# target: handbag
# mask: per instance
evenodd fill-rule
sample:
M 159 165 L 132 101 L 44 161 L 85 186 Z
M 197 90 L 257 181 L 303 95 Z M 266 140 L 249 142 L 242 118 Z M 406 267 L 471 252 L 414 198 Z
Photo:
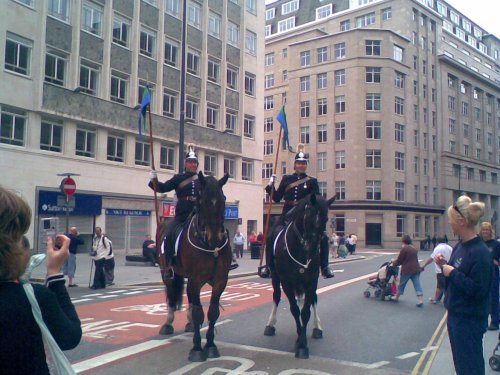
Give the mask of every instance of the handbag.
M 46 357 L 47 365 L 51 375 L 77 375 L 71 364 L 56 342 L 43 320 L 40 307 L 35 297 L 32 285 L 28 282 L 23 282 L 23 287 L 32 308 L 33 315 L 41 331 Z

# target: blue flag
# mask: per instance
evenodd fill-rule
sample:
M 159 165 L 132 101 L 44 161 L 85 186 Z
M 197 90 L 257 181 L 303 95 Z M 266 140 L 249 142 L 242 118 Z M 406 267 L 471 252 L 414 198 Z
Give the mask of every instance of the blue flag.
M 144 130 L 146 130 L 146 123 L 147 125 L 146 117 L 146 113 L 147 109 L 150 105 L 151 101 L 151 96 L 148 87 L 146 86 L 143 91 L 141 104 L 140 109 L 140 113 L 138 126 L 139 130 L 139 135 L 142 136 L 142 124 L 144 121 Z
M 287 122 L 285 110 L 285 106 L 282 106 L 281 110 L 280 111 L 277 116 L 277 120 L 281 125 L 284 132 L 284 135 L 285 145 L 287 149 L 291 150 L 291 148 L 289 140 L 289 135 Z

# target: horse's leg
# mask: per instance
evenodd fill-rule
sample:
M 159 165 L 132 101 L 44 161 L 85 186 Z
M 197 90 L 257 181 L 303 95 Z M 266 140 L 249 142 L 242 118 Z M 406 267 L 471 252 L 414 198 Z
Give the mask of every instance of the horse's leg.
M 289 301 L 290 310 L 295 320 L 296 324 L 296 330 L 298 337 L 295 346 L 295 357 L 299 358 L 308 358 L 308 355 L 306 356 L 302 353 L 300 357 L 299 356 L 299 348 L 302 344 L 301 336 L 303 331 L 301 320 L 301 312 L 299 306 L 298 306 L 294 288 L 287 283 L 282 283 L 283 289 Z
M 309 352 L 307 340 L 307 325 L 309 321 L 311 313 L 311 307 L 315 300 L 315 288 L 309 286 L 305 292 L 304 299 L 304 303 L 300 313 L 301 317 L 302 324 L 300 332 L 298 335 L 297 345 L 295 355 L 297 358 L 301 358 L 305 359 L 309 358 Z
M 204 350 L 208 358 L 217 358 L 221 356 L 214 342 L 215 332 L 215 326 L 216 322 L 220 315 L 220 298 L 227 284 L 227 277 L 217 280 L 214 284 L 212 288 L 212 292 L 209 309 L 208 310 L 207 317 L 209 324 L 206 336 L 207 341 Z
M 315 292 L 315 296 L 313 304 L 312 302 L 313 318 L 313 324 L 314 326 L 312 334 L 312 338 L 317 339 L 323 338 L 323 332 L 319 316 L 317 310 L 317 295 Z
M 170 285 L 166 287 L 167 320 L 161 328 L 159 333 L 163 335 L 168 335 L 174 333 L 173 323 L 175 315 L 175 311 L 179 309 L 182 303 L 182 298 L 184 282 L 184 278 L 180 276 L 175 275 L 174 279 Z
M 281 296 L 280 280 L 276 272 L 272 272 L 272 273 L 273 299 L 274 304 L 265 329 L 264 334 L 266 336 L 275 336 L 275 325 L 277 321 L 276 317 L 277 311 L 278 306 L 280 302 Z
M 188 296 L 192 311 L 192 319 L 194 327 L 193 343 L 193 347 L 190 352 L 188 359 L 193 362 L 201 362 L 206 361 L 206 355 L 203 351 L 201 345 L 201 339 L 200 328 L 203 323 L 204 319 L 204 314 L 200 299 L 200 294 L 201 286 L 193 284 L 191 280 L 188 279 Z
M 187 315 L 187 322 L 185 326 L 185 332 L 194 332 L 194 328 L 192 316 L 192 304 L 190 303 L 188 304 Z

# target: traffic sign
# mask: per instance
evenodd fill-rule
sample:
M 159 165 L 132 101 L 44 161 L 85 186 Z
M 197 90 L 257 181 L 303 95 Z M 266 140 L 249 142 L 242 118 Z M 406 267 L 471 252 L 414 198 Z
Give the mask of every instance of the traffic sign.
M 66 177 L 68 178 L 63 179 L 61 183 L 61 189 L 64 194 L 68 196 L 71 196 L 75 194 L 76 190 L 76 182 L 70 177 Z

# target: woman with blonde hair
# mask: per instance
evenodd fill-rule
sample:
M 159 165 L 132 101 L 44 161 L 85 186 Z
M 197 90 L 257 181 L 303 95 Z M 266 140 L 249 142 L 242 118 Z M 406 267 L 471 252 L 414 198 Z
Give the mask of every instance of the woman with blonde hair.
M 500 254 L 500 242 L 496 241 L 493 226 L 488 222 L 482 222 L 480 228 L 480 234 L 491 253 L 493 263 L 494 273 L 491 289 L 490 302 L 490 323 L 487 330 L 499 330 L 499 282 L 500 278 L 499 274 Z
M 457 375 L 472 374 L 485 374 L 485 369 L 482 340 L 488 324 L 489 301 L 490 289 L 493 272 L 490 252 L 484 242 L 477 234 L 477 226 L 484 213 L 484 202 L 473 202 L 468 196 L 460 196 L 455 204 L 451 205 L 447 211 L 450 226 L 453 232 L 459 237 L 459 241 L 454 248 L 448 264 L 442 255 L 436 257 L 435 262 L 441 267 L 446 280 L 446 284 L 444 304 L 448 312 L 448 319 L 447 324 L 454 364 Z
M 31 210 L 24 200 L 0 186 L 0 349 L 1 374 L 6 375 L 14 374 L 49 375 L 48 359 L 52 366 L 54 358 L 46 357 L 47 334 L 46 327 L 57 344 L 64 351 L 78 346 L 82 333 L 80 321 L 65 287 L 65 279 L 60 269 L 69 255 L 69 238 L 63 235 L 58 235 L 55 242 L 60 245 L 60 249 L 55 246 L 52 238 L 47 238 L 47 251 L 46 255 L 47 275 L 45 286 L 35 284 L 28 286 L 21 279 L 30 258 L 28 241 L 24 235 L 28 230 L 31 219 Z M 39 323 L 40 312 L 35 311 L 38 304 L 44 324 Z M 35 302 L 30 300 L 34 293 Z M 31 289 L 31 294 L 26 290 Z

